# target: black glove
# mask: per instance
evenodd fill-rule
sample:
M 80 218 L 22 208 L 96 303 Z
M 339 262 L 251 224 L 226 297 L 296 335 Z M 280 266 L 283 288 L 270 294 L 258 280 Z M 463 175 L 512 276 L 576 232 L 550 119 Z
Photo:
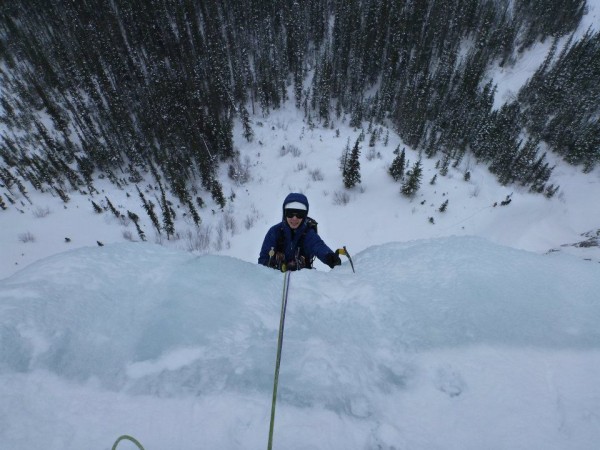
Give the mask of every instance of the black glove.
M 333 269 L 336 265 L 337 266 L 341 265 L 341 260 L 338 254 L 332 252 L 326 255 L 326 262 L 329 267 Z

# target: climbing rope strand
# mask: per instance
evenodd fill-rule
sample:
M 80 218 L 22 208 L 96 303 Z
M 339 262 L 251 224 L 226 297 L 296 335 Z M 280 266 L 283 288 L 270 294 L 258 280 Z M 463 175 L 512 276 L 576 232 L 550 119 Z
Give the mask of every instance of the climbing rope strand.
M 131 436 L 127 435 L 121 435 L 115 442 L 112 448 L 112 450 L 116 450 L 119 443 L 120 442 L 124 440 L 128 440 L 132 442 L 137 446 L 139 450 L 144 450 L 144 449 L 140 442 L 136 439 Z
M 277 352 L 274 380 L 270 425 L 268 443 L 268 450 L 272 450 L 274 425 L 276 404 L 278 384 L 279 371 L 281 358 L 285 317 L 289 287 L 290 273 L 289 271 L 284 273 L 284 284 L 282 298 L 282 305 L 281 310 Z

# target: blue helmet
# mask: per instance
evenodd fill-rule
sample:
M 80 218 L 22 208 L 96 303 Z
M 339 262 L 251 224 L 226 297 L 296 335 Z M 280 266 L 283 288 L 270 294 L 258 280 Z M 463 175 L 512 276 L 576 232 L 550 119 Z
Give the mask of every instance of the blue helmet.
M 285 209 L 289 208 L 294 209 L 306 209 L 308 215 L 309 203 L 306 196 L 300 193 L 290 193 L 285 199 L 283 203 L 282 210 L 285 219 Z M 303 205 L 306 208 L 302 208 Z

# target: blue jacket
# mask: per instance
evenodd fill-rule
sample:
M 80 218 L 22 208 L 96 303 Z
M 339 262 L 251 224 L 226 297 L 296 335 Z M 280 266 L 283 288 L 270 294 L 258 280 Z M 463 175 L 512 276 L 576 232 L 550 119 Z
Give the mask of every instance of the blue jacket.
M 327 256 L 333 252 L 324 242 L 313 228 L 307 226 L 307 219 L 304 219 L 300 226 L 296 230 L 292 230 L 287 223 L 284 212 L 284 206 L 291 202 L 299 202 L 305 205 L 308 213 L 309 204 L 307 199 L 303 194 L 293 193 L 287 196 L 283 203 L 282 210 L 283 217 L 281 222 L 271 227 L 268 231 L 263 242 L 258 260 L 259 264 L 268 266 L 270 262 L 269 252 L 272 248 L 276 251 L 281 250 L 284 254 L 284 261 L 289 265 L 290 262 L 295 262 L 297 256 L 301 255 L 305 257 L 307 262 L 316 257 L 325 264 L 327 264 Z M 283 241 L 281 246 L 278 241 Z M 301 244 L 302 248 L 298 248 Z

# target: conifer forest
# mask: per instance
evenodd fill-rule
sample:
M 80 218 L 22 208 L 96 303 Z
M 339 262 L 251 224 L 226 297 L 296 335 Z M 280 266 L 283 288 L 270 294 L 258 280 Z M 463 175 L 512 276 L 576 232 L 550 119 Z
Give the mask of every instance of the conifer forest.
M 586 0 L 32 0 L 11 0 L 0 4 L 0 126 L 5 130 L 0 137 L 0 180 L 6 200 L 11 201 L 11 192 L 27 193 L 26 183 L 38 191 L 51 192 L 68 202 L 71 190 L 93 192 L 97 175 L 111 180 L 116 186 L 136 185 L 151 176 L 160 187 L 162 199 L 170 191 L 196 218 L 202 189 L 222 207 L 227 202 L 216 169 L 239 158 L 233 146 L 233 122 L 239 120 L 247 140 L 253 140 L 252 117 L 266 116 L 287 101 L 294 102 L 310 126 L 333 128 L 343 115 L 358 129 L 366 122 L 385 125 L 426 158 L 438 157 L 446 164 L 458 164 L 467 153 L 489 168 L 501 184 L 518 184 L 551 197 L 557 188 L 548 182 L 552 171 L 546 149 L 589 172 L 600 160 L 600 34 L 589 31 L 577 40 L 572 35 L 586 11 Z M 490 67 L 509 67 L 537 42 L 553 43 L 546 60 L 513 99 L 496 109 L 493 105 L 496 87 L 487 75 Z

